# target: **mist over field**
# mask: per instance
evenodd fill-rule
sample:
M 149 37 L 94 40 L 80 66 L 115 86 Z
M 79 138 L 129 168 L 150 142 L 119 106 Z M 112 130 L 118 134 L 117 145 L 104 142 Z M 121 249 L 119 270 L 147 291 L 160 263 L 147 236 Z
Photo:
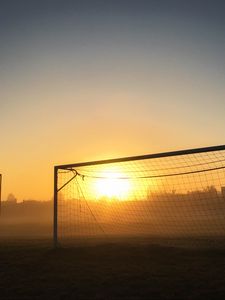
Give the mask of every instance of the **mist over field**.
M 59 239 L 67 239 L 91 237 L 107 236 L 160 237 L 166 238 L 171 237 L 215 237 L 222 236 L 225 228 L 225 197 L 224 190 L 218 191 L 212 186 L 202 191 L 196 191 L 184 194 L 173 191 L 169 193 L 151 193 L 146 199 L 132 200 L 126 199 L 122 200 L 103 197 L 96 201 L 77 198 L 65 200 L 58 198 L 58 229 Z M 7 201 L 3 201 L 1 206 L 0 229 L 0 237 L 9 238 L 27 238 L 31 239 L 40 238 L 52 238 L 53 234 L 53 201 L 43 201 L 25 200 L 19 203 L 13 198 Z
M 52 234 L 53 214 L 53 205 L 52 201 L 40 201 L 29 200 L 18 203 L 11 201 L 3 201 L 1 206 L 0 229 L 0 238 L 3 237 L 11 238 L 20 237 L 26 237 L 33 238 L 42 237 L 46 237 L 50 238 Z

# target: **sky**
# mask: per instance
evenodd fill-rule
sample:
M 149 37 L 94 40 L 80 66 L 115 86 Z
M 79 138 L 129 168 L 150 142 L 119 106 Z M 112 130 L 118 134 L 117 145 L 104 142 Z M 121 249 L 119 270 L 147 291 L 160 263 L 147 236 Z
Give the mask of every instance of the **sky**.
M 9 193 L 13 193 L 20 201 L 26 199 L 49 200 L 53 194 L 53 165 L 144 154 L 157 152 L 224 144 L 225 128 L 225 1 L 210 1 L 130 0 L 80 1 L 64 0 L 0 1 L 0 124 L 1 132 L 0 171 L 3 175 L 2 198 L 6 199 Z

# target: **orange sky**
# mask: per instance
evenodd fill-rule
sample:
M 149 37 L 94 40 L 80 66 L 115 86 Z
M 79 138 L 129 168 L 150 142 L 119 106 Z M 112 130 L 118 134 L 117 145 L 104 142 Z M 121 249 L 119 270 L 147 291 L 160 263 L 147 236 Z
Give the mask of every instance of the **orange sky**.
M 28 199 L 48 200 L 52 198 L 53 190 L 53 165 L 149 153 L 220 144 L 224 144 L 225 79 L 223 55 L 225 47 L 224 23 L 213 19 L 207 20 L 207 14 L 195 16 L 185 14 L 183 10 L 166 13 L 158 9 L 154 16 L 150 7 L 138 11 L 126 8 L 109 10 L 98 7 L 79 11 L 69 8 L 62 11 L 58 7 L 52 15 L 45 10 L 36 12 L 22 8 L 18 12 L 6 11 L 13 21 L 9 26 L 7 19 L 1 28 L 2 43 L 0 77 L 0 117 L 1 139 L 0 171 L 3 175 L 3 200 L 12 192 L 19 200 Z

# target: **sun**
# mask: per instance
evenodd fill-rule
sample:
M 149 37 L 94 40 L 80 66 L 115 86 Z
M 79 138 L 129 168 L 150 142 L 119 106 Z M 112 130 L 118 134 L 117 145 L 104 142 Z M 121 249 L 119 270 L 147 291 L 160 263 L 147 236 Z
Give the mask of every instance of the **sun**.
M 104 197 L 111 199 L 123 200 L 127 199 L 130 191 L 130 183 L 127 178 L 126 180 L 124 174 L 118 173 L 110 173 L 104 172 L 101 177 L 101 178 L 97 179 L 96 183 L 95 184 L 97 197 L 99 198 Z

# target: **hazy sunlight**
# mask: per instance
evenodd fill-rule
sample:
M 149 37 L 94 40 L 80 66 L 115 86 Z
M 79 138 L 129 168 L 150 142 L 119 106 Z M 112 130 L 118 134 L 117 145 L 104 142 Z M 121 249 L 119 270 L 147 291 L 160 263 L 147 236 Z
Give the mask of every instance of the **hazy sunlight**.
M 130 186 L 130 182 L 126 179 L 120 179 L 125 177 L 124 174 L 118 173 L 109 173 L 105 172 L 103 173 L 102 174 L 102 178 L 97 179 L 96 183 L 95 183 L 97 198 L 104 197 L 104 196 L 112 199 L 113 198 L 117 198 L 115 199 L 122 200 L 127 199 L 130 192 L 131 187 Z

